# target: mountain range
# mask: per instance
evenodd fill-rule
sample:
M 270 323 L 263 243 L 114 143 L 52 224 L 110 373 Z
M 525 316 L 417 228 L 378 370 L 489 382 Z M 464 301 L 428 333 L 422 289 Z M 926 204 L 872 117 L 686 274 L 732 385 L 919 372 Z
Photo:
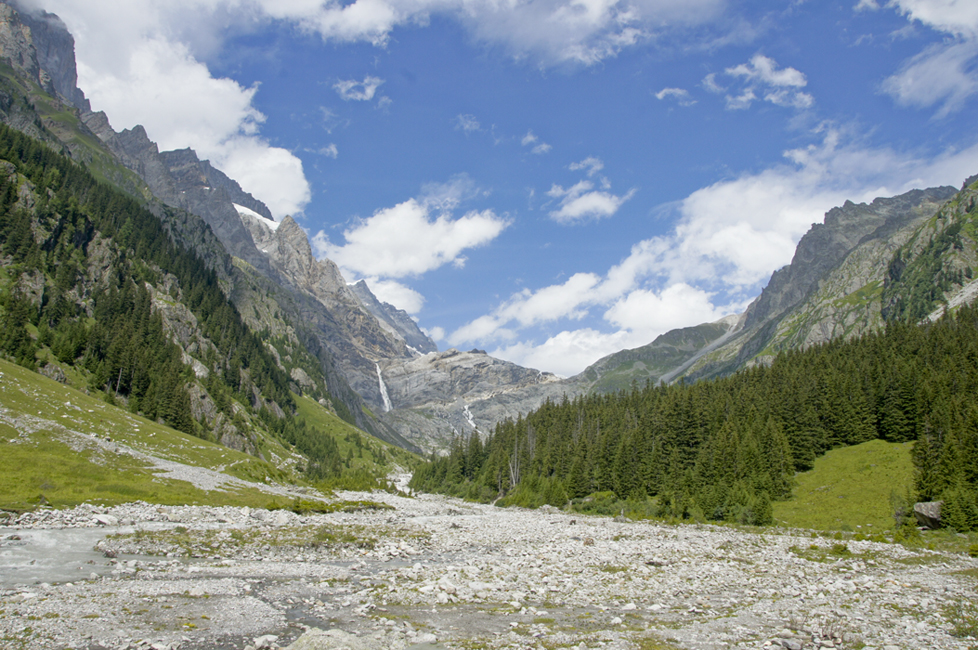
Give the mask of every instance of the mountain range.
M 718 377 L 755 364 L 768 364 L 780 351 L 803 348 L 837 338 L 851 338 L 881 328 L 889 318 L 930 318 L 976 294 L 978 286 L 972 276 L 978 265 L 974 232 L 954 219 L 975 205 L 974 177 L 960 191 L 952 186 L 915 190 L 899 196 L 834 208 L 800 240 L 791 264 L 778 271 L 744 313 L 709 323 L 668 332 L 645 346 L 611 354 L 570 379 L 496 359 L 482 351 L 440 350 L 407 313 L 377 299 L 365 282 L 348 284 L 333 261 L 315 258 L 306 231 L 290 216 L 277 223 L 266 206 L 192 150 L 160 151 L 141 126 L 116 133 L 107 114 L 94 112 L 77 83 L 73 37 L 55 15 L 25 11 L 10 2 L 0 4 L 0 122 L 79 162 L 97 180 L 127 194 L 157 218 L 172 241 L 196 256 L 214 275 L 224 295 L 285 376 L 293 393 L 310 395 L 335 414 L 376 437 L 413 451 L 444 450 L 456 436 L 490 430 L 497 422 L 529 412 L 549 400 L 628 389 L 631 385 Z M 257 416 L 231 430 L 229 421 L 216 425 L 206 377 L 222 367 L 216 357 L 222 345 L 203 329 L 171 281 L 147 281 L 169 339 L 179 346 L 184 364 L 196 378 L 188 393 L 194 415 L 221 441 L 260 453 L 245 429 L 265 427 Z M 41 356 L 37 360 L 42 372 L 66 382 L 80 383 L 77 359 Z M 283 406 L 257 388 L 250 407 L 255 412 Z M 24 276 L 1 287 L 6 292 L 24 291 L 42 301 L 44 291 L 31 293 Z M 87 297 L 76 295 L 75 306 L 85 310 Z M 40 221 L 34 219 L 35 238 L 40 238 Z

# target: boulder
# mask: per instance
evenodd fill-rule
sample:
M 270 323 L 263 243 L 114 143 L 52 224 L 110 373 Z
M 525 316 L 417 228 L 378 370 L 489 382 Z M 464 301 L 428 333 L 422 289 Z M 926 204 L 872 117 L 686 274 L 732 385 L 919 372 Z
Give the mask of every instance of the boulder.
M 940 528 L 941 524 L 941 509 L 944 501 L 932 501 L 930 502 L 919 502 L 914 505 L 914 514 L 917 520 L 920 525 L 932 529 Z

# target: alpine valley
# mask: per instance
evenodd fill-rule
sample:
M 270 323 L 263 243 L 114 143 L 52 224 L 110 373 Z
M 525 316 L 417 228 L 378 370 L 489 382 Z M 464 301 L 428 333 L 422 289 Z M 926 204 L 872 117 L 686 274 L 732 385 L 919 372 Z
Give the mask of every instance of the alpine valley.
M 6 355 L 46 375 L 203 438 L 264 457 L 263 440 L 281 437 L 282 420 L 291 422 L 297 397 L 309 398 L 331 414 L 382 441 L 413 452 L 447 451 L 455 439 L 490 433 L 499 422 L 523 416 L 546 403 L 654 384 L 725 376 L 744 368 L 770 363 L 778 353 L 879 331 L 888 320 L 935 318 L 944 310 L 969 302 L 978 290 L 972 271 L 978 261 L 973 226 L 975 179 L 966 180 L 962 189 L 941 186 L 833 209 L 800 240 L 792 264 L 778 271 L 745 313 L 715 322 L 668 332 L 645 346 L 615 353 L 568 379 L 496 359 L 479 350 L 440 350 L 406 313 L 378 300 L 364 281 L 349 286 L 331 260 L 315 258 L 305 231 L 290 216 L 276 223 L 267 207 L 190 149 L 161 152 L 140 126 L 117 133 L 106 114 L 93 111 L 77 83 L 73 39 L 57 16 L 18 11 L 16 5 L 0 4 L 0 118 L 7 127 L 3 245 L 3 284 Z M 169 359 L 167 388 L 158 387 L 159 373 L 145 377 L 146 355 Z M 171 395 L 181 408 L 162 406 Z M 92 215 L 95 193 L 102 216 Z M 85 178 L 65 187 L 67 177 Z
M 967 648 L 978 632 L 974 595 L 978 553 L 978 178 L 832 209 L 800 239 L 790 264 L 778 270 L 744 313 L 665 333 L 644 346 L 615 352 L 569 379 L 495 358 L 481 350 L 440 349 L 408 313 L 378 299 L 365 280 L 349 285 L 335 262 L 315 256 L 308 235 L 292 216 L 276 221 L 268 207 L 192 149 L 161 151 L 141 126 L 116 132 L 110 115 L 93 110 L 78 84 L 73 37 L 57 16 L 0 3 L 0 647 L 85 648 L 360 650 L 782 648 Z

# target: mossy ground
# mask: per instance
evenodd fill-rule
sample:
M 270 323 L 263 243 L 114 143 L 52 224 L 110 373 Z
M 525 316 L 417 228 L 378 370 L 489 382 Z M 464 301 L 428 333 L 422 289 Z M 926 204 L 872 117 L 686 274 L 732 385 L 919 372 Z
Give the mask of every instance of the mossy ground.
M 272 503 L 286 505 L 291 501 L 282 497 L 274 497 L 255 488 L 235 488 L 207 491 L 195 487 L 190 482 L 165 478 L 150 462 L 122 453 L 70 432 L 76 432 L 121 444 L 162 459 L 210 469 L 248 480 L 289 480 L 293 477 L 272 465 L 248 455 L 185 434 L 133 414 L 6 361 L 0 360 L 0 457 L 0 508 L 23 511 L 45 504 L 55 507 L 69 507 L 85 502 L 109 505 L 139 500 L 163 504 L 193 504 L 266 506 Z
M 816 460 L 813 470 L 796 475 L 796 484 L 790 500 L 774 503 L 774 518 L 777 523 L 792 527 L 826 530 L 860 531 L 868 534 L 894 529 L 893 499 L 903 497 L 912 483 L 911 443 L 895 444 L 877 439 L 859 445 L 831 450 Z

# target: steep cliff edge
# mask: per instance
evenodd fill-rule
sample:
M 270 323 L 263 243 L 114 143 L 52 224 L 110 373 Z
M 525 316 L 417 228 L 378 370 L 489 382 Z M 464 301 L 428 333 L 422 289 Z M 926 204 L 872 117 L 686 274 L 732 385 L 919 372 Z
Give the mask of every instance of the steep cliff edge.
M 414 351 L 421 354 L 439 351 L 433 340 L 421 331 L 417 324 L 406 311 L 397 308 L 392 304 L 380 301 L 373 293 L 365 281 L 361 280 L 349 287 L 365 308 L 377 318 L 382 327 L 403 340 Z
M 825 224 L 815 224 L 799 243 L 791 264 L 773 274 L 767 286 L 746 311 L 743 329 L 727 343 L 699 360 L 680 376 L 692 379 L 727 374 L 747 365 L 768 361 L 781 350 L 802 348 L 839 337 L 853 337 L 876 330 L 883 325 L 881 298 L 884 280 L 890 259 L 899 247 L 948 200 L 956 194 L 956 188 L 946 187 L 916 190 L 891 198 L 878 198 L 869 204 L 847 203 L 826 213 Z

